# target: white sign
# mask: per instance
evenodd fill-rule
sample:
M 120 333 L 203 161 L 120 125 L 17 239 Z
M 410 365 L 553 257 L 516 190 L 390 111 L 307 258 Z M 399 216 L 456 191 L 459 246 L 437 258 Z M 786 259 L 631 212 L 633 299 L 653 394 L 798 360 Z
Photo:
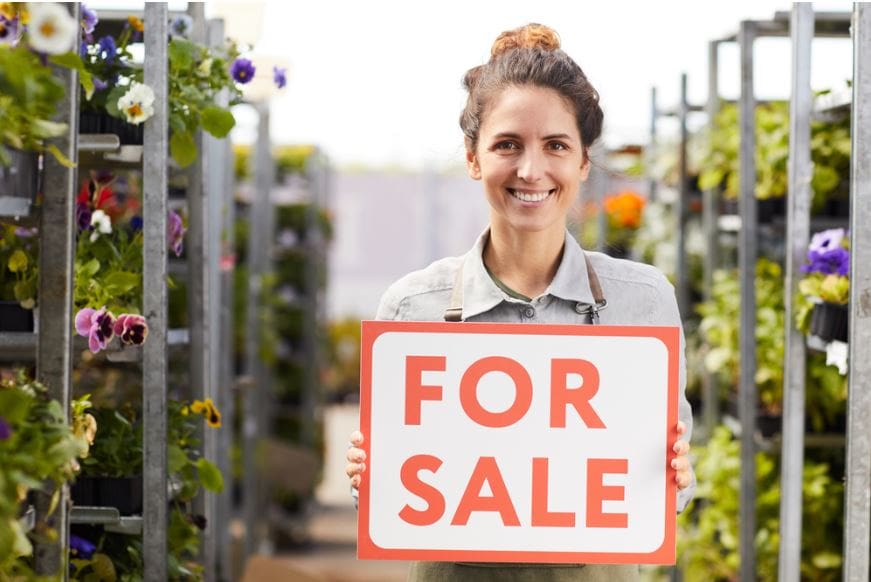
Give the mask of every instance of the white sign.
M 679 351 L 679 330 L 675 327 L 656 327 L 364 321 L 362 331 L 361 422 L 368 462 L 360 490 L 358 550 L 359 558 L 464 561 L 602 563 L 674 563 L 676 486 L 670 445 L 676 441 Z

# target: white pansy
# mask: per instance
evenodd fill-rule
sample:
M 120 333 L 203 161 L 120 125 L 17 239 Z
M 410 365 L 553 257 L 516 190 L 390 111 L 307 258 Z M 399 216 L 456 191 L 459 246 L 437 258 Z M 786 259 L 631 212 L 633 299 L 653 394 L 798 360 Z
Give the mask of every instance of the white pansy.
M 49 3 L 32 3 L 28 4 L 30 19 L 27 27 L 30 46 L 36 51 L 54 55 L 62 54 L 71 51 L 78 31 L 78 24 L 61 3 L 47 2 Z
M 95 210 L 91 217 L 91 226 L 95 228 L 90 237 L 90 241 L 93 242 L 97 240 L 101 234 L 109 234 L 112 232 L 111 221 L 110 217 L 102 210 Z
M 124 116 L 127 121 L 132 124 L 139 124 L 147 120 L 154 114 L 154 110 L 153 106 L 155 98 L 153 90 L 148 86 L 144 84 L 134 82 L 129 89 L 118 101 L 117 106 Z
M 826 364 L 836 366 L 839 372 L 842 376 L 847 374 L 848 370 L 848 365 L 847 361 L 848 357 L 848 344 L 837 340 L 828 343 L 826 347 Z

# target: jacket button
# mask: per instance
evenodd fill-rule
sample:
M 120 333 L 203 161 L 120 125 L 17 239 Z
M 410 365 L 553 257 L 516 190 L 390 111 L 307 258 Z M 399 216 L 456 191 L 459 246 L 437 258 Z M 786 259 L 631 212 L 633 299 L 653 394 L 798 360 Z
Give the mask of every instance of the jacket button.
M 535 311 L 533 307 L 526 307 L 523 313 L 525 317 L 530 318 L 534 317 L 535 313 Z
M 577 303 L 575 307 L 576 312 L 580 314 L 584 313 L 587 311 L 588 307 L 586 304 L 582 303 Z

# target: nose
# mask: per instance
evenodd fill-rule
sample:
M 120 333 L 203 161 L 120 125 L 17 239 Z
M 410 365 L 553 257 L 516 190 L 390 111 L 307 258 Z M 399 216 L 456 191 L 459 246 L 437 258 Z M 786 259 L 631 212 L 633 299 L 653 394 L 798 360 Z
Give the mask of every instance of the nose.
M 529 183 L 533 183 L 539 181 L 544 175 L 546 162 L 542 153 L 533 148 L 527 148 L 518 160 L 517 175 L 520 180 Z

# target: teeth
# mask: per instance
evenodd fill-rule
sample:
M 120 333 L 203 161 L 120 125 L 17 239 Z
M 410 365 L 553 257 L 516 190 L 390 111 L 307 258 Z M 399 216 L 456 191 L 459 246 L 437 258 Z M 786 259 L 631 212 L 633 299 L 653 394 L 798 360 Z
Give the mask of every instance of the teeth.
M 539 202 L 545 199 L 550 193 L 550 191 L 541 192 L 533 193 L 525 193 L 519 192 L 515 190 L 508 190 L 512 195 L 522 201 L 527 202 Z

